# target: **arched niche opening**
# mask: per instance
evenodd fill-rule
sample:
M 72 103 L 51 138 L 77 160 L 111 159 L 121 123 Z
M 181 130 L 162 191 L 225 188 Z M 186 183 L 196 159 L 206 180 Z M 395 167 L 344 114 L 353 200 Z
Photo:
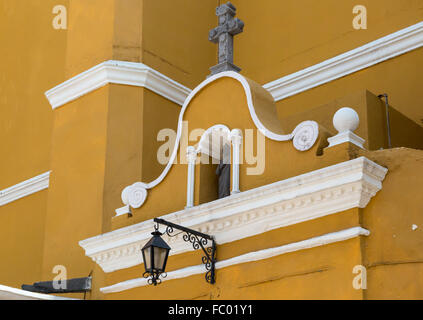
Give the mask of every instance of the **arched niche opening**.
M 239 176 L 240 154 L 242 146 L 242 132 L 238 128 L 231 131 L 225 125 L 216 125 L 205 131 L 196 147 L 190 146 L 187 149 L 188 170 L 187 183 L 187 208 L 204 203 L 219 199 L 240 192 L 239 187 Z
M 197 147 L 198 156 L 200 157 L 200 161 L 196 166 L 196 177 L 198 177 L 195 193 L 195 203 L 200 204 L 205 203 L 226 197 L 231 194 L 231 150 L 230 129 L 223 125 L 217 125 L 210 128 L 203 134 Z

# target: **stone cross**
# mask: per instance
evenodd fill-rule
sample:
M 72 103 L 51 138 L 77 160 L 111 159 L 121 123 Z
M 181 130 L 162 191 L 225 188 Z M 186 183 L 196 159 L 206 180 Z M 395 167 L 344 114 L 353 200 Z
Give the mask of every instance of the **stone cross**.
M 216 13 L 220 25 L 209 32 L 209 42 L 218 43 L 218 64 L 210 69 L 212 75 L 225 71 L 233 71 L 238 72 L 242 69 L 233 64 L 233 36 L 242 32 L 244 27 L 244 22 L 239 19 L 234 17 L 236 13 L 236 8 L 229 2 L 218 7 L 217 6 Z

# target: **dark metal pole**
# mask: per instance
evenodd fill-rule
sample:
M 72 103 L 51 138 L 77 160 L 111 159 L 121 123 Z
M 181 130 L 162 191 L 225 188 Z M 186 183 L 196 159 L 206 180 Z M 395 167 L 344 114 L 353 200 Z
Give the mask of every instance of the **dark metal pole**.
M 388 98 L 388 94 L 385 93 L 378 96 L 379 99 L 385 98 L 386 113 L 387 125 L 388 143 L 388 148 L 392 148 L 391 139 L 391 133 L 390 122 L 389 105 Z

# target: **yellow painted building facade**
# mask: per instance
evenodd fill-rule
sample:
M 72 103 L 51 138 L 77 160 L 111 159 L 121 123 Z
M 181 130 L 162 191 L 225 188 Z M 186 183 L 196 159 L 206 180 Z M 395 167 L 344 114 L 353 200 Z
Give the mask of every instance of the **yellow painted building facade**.
M 423 81 L 423 4 L 421 0 L 373 0 L 231 1 L 246 28 L 234 40 L 234 63 L 243 69 L 240 73 L 226 72 L 208 77 L 217 60 L 217 46 L 206 39 L 209 31 L 217 26 L 216 7 L 225 3 L 217 0 L 62 0 L 58 9 L 56 0 L 0 0 L 0 114 L 1 151 L 0 164 L 0 253 L 6 261 L 0 265 L 0 285 L 16 288 L 40 281 L 52 281 L 58 275 L 55 266 L 65 266 L 67 279 L 92 276 L 92 289 L 88 294 L 74 293 L 65 297 L 96 299 L 423 299 L 423 150 L 423 106 L 420 87 Z M 206 283 L 201 249 L 196 251 L 181 239 L 164 238 L 172 248 L 162 285 L 154 287 L 147 284 L 140 250 L 150 237 L 157 217 L 215 236 L 217 244 L 216 284 Z M 197 162 L 194 170 L 193 207 L 187 207 L 188 180 L 187 147 L 192 146 L 207 159 L 211 152 L 199 142 L 214 125 L 224 126 L 224 138 L 235 154 L 237 133 L 241 133 L 243 163 L 239 165 L 239 191 L 226 198 L 217 199 L 215 165 Z M 359 128 L 353 128 L 354 114 L 348 113 L 337 123 L 354 132 L 341 131 L 333 126 L 334 114 L 344 106 L 354 109 L 359 118 Z M 158 155 L 168 144 L 168 162 L 159 162 Z M 389 98 L 389 128 L 385 100 L 377 96 L 386 92 Z M 232 159 L 231 187 L 234 191 L 236 168 Z M 367 10 L 353 13 L 358 4 Z M 358 14 L 363 29 L 356 28 Z M 174 132 L 173 140 L 162 132 Z

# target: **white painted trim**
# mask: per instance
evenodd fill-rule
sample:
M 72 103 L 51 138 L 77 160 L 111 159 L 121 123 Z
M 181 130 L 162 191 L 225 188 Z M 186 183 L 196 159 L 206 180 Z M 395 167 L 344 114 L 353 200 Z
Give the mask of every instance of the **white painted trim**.
M 185 99 L 191 90 L 157 71 L 141 63 L 111 60 L 102 63 L 70 79 L 46 92 L 45 94 L 53 109 L 55 109 L 101 87 L 111 83 L 115 84 L 130 85 L 140 87 L 144 87 L 162 96 L 179 105 L 182 105 Z
M 416 24 L 384 37 L 360 47 L 342 54 L 318 64 L 289 75 L 276 80 L 262 86 L 269 91 L 277 102 L 278 101 L 332 81 L 366 68 L 416 49 L 423 46 L 423 21 Z
M 49 187 L 49 179 L 51 171 L 47 172 L 27 180 L 6 189 L 0 191 L 0 206 L 2 206 L 37 192 L 45 189 Z
M 263 87 L 269 91 L 277 102 L 281 100 L 329 82 L 421 47 L 423 43 L 423 21 L 404 29 L 403 29 L 362 46 L 307 68 L 265 84 Z M 159 72 L 141 63 L 111 60 L 102 63 L 70 79 L 45 93 L 54 110 L 55 109 L 109 83 L 129 85 L 145 87 L 182 106 L 186 98 L 191 93 L 190 89 L 165 76 Z
M 120 215 L 130 214 L 131 212 L 130 206 L 128 205 L 127 205 L 123 207 L 115 210 L 116 214 L 115 217 L 122 216 Z
M 165 220 L 215 236 L 217 244 L 221 244 L 239 240 L 283 227 L 309 221 L 357 207 L 362 208 L 366 207 L 371 198 L 382 188 L 382 182 L 388 170 L 364 157 L 355 159 L 247 191 L 191 208 L 168 214 L 162 217 Z M 151 233 L 154 228 L 153 219 L 78 242 L 84 248 L 85 254 L 101 266 L 106 273 L 142 264 L 141 249 L 151 237 Z M 174 255 L 183 253 L 191 250 L 182 239 L 182 234 L 171 238 L 165 237 L 172 249 L 170 254 Z
M 215 264 L 216 270 L 235 265 L 267 259 L 288 253 L 309 249 L 347 240 L 361 236 L 367 236 L 371 233 L 364 228 L 358 227 L 354 227 L 352 228 L 315 237 L 305 240 L 273 248 L 252 252 L 228 259 L 227 260 L 219 261 Z M 139 287 L 148 285 L 146 278 L 138 278 L 118 283 L 107 287 L 100 288 L 100 291 L 106 294 L 120 292 Z M 166 281 L 178 279 L 204 273 L 205 269 L 204 265 L 197 265 L 173 271 L 167 273 L 167 277 L 162 279 L 162 281 Z
M 80 300 L 78 299 L 68 298 L 50 295 L 31 292 L 2 285 L 0 285 L 0 300 Z
M 365 140 L 349 130 L 347 130 L 327 139 L 329 143 L 329 144 L 328 148 L 347 142 L 349 142 L 357 146 L 362 149 L 364 149 L 363 142 L 364 144 Z

